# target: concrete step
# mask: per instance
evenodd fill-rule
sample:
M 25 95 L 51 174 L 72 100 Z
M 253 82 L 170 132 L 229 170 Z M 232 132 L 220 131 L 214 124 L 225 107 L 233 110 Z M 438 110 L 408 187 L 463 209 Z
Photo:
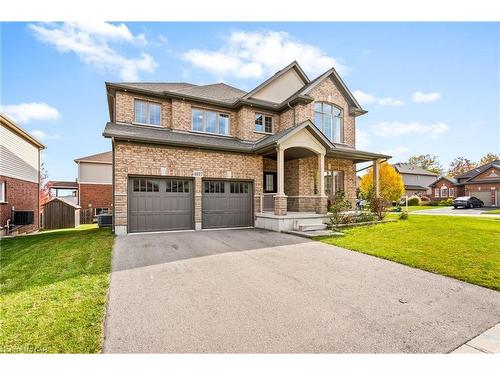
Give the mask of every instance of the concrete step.
M 320 224 L 308 224 L 310 223 L 304 224 L 300 224 L 299 222 L 298 229 L 298 230 L 302 232 L 313 231 L 325 230 L 327 227 L 327 225 L 322 223 Z
M 297 231 L 291 230 L 293 231 L 287 231 L 283 232 L 289 234 L 306 238 L 311 238 L 323 236 L 344 236 L 344 233 L 332 231 L 333 230 L 327 230 L 303 231 Z

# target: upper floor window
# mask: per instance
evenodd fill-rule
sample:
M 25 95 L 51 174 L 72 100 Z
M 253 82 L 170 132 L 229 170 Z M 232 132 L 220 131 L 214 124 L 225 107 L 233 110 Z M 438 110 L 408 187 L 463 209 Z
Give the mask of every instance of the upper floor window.
M 135 100 L 135 117 L 134 122 L 140 124 L 151 125 L 155 125 L 159 126 L 161 123 L 161 105 L 157 103 L 154 103 L 141 100 Z
M 0 203 L 4 203 L 6 200 L 5 193 L 5 189 L 6 185 L 5 181 L 0 181 Z
M 314 123 L 325 135 L 329 139 L 333 142 L 343 142 L 343 110 L 340 108 L 331 104 L 320 102 L 315 102 L 315 110 Z
M 273 117 L 268 115 L 260 114 L 256 113 L 255 116 L 255 131 L 259 132 L 272 133 L 273 131 Z
M 225 135 L 229 135 L 229 129 L 230 121 L 229 114 L 221 113 L 202 109 L 192 108 L 192 130 L 196 131 L 219 134 Z

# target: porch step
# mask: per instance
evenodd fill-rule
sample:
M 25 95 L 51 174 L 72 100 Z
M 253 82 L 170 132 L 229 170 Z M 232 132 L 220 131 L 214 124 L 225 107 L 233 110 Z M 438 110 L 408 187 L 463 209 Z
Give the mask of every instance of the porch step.
M 311 238 L 323 236 L 344 236 L 344 233 L 330 230 L 319 230 L 309 231 L 303 232 L 305 231 L 298 231 L 293 230 L 289 231 L 285 231 L 284 233 L 286 233 L 297 236 L 307 238 Z
M 317 231 L 324 230 L 327 228 L 327 224 L 322 224 L 324 223 L 318 224 L 300 224 L 299 222 L 298 229 L 298 230 L 302 232 L 313 231 Z

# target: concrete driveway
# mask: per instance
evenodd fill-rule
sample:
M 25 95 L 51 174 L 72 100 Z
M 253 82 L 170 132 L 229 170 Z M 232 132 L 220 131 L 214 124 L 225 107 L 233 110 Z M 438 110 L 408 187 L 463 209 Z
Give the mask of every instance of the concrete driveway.
M 254 229 L 134 235 L 117 238 L 114 249 L 110 291 L 105 326 L 104 352 L 228 353 L 301 353 L 305 352 L 350 353 L 450 352 L 500 321 L 500 293 L 363 254 L 289 235 Z
M 496 208 L 476 208 L 472 209 L 462 208 L 455 209 L 454 207 L 445 206 L 431 209 L 411 212 L 413 214 L 432 215 L 467 216 L 493 218 L 500 218 L 500 214 L 485 214 L 485 212 Z

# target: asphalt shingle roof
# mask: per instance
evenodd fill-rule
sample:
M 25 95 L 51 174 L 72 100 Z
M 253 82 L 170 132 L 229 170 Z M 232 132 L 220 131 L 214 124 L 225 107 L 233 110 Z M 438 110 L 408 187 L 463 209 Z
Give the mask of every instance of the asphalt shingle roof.
M 408 174 L 423 175 L 433 176 L 437 176 L 438 175 L 434 173 L 419 167 L 411 165 L 412 164 L 402 163 L 397 163 L 393 164 L 394 168 L 400 173 Z
M 470 170 L 466 172 L 456 176 L 454 177 L 457 179 L 471 178 L 472 177 L 483 172 L 493 166 L 495 166 L 500 167 L 500 160 L 495 160 L 491 162 Z

